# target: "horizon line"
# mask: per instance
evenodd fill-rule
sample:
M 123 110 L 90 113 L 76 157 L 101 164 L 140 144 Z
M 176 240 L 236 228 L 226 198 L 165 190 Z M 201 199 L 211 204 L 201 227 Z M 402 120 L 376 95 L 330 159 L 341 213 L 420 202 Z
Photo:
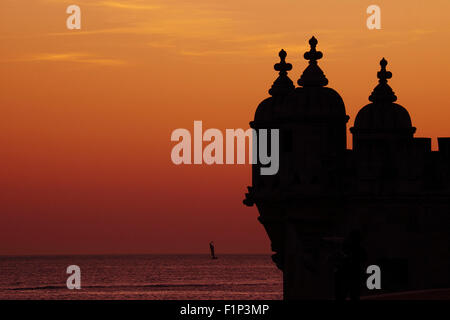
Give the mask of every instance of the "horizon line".
M 79 256 L 140 256 L 151 255 L 155 256 L 160 255 L 160 256 L 179 255 L 201 255 L 210 256 L 210 253 L 200 252 L 202 253 L 60 253 L 40 254 L 42 253 L 34 254 L 0 254 L 0 258 L 11 257 L 50 257 Z M 255 252 L 251 253 L 237 253 L 228 252 L 222 253 L 216 256 L 224 255 L 222 256 L 233 255 L 271 255 L 274 253 L 259 253 Z

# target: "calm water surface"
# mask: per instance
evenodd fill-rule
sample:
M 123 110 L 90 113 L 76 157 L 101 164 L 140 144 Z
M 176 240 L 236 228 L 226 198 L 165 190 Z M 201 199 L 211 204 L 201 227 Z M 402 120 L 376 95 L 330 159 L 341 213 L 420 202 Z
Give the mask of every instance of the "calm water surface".
M 212 260 L 206 255 L 124 255 L 108 256 L 54 256 L 32 257 L 0 257 L 0 299 L 282 299 L 282 274 L 274 265 L 269 255 L 222 255 L 216 260 Z M 67 275 L 66 268 L 70 265 L 78 265 L 81 269 L 81 290 L 68 290 L 66 286 Z

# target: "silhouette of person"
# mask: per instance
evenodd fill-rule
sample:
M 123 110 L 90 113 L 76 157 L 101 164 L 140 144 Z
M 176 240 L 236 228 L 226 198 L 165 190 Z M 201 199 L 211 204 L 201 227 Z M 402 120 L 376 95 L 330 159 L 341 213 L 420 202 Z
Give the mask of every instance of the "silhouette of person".
M 366 253 L 360 244 L 361 242 L 361 237 L 359 231 L 352 231 L 344 241 L 342 251 L 338 257 L 335 272 L 335 294 L 336 300 L 345 300 L 348 296 L 352 300 L 359 300 L 361 287 L 364 271 L 363 267 L 366 260 Z
M 210 248 L 211 256 L 212 259 L 215 259 L 216 258 L 215 254 L 215 250 L 214 243 L 212 240 L 209 244 Z

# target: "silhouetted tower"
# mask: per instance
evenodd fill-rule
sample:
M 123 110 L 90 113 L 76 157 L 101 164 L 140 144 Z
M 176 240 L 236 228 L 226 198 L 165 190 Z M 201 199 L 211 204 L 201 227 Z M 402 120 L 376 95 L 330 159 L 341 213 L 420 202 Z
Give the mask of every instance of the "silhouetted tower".
M 256 204 L 260 213 L 260 221 L 264 226 L 271 240 L 272 249 L 275 253 L 273 259 L 284 275 L 284 298 L 318 297 L 329 297 L 332 291 L 324 292 L 323 287 L 329 279 L 329 264 L 325 263 L 330 252 L 323 243 L 323 239 L 333 235 L 334 225 L 342 206 L 340 197 L 342 168 L 344 164 L 346 148 L 346 124 L 349 118 L 346 114 L 343 100 L 335 90 L 327 87 L 328 81 L 318 64 L 318 60 L 322 58 L 322 53 L 316 50 L 317 41 L 313 36 L 309 42 L 311 49 L 303 55 L 309 64 L 298 81 L 299 87 L 295 88 L 287 73 L 292 68 L 291 64 L 285 62 L 286 53 L 283 49 L 280 53 L 281 60 L 274 68 L 281 73 L 269 91 L 272 97 L 265 99 L 257 108 L 254 121 L 249 124 L 254 129 L 280 128 L 280 167 L 278 173 L 272 176 L 260 176 L 259 163 L 253 166 L 253 185 L 250 189 L 244 204 L 251 205 Z
M 397 98 L 388 83 L 393 74 L 386 70 L 387 61 L 382 58 L 378 75 L 379 82 L 368 99 L 372 102 L 360 109 L 352 129 L 354 150 L 346 150 L 346 125 L 348 118 L 343 101 L 337 92 L 325 86 L 329 83 L 317 62 L 323 54 L 316 50 L 317 40 L 313 37 L 310 41 L 311 49 L 303 55 L 309 64 L 298 81 L 299 87 L 295 88 L 287 73 L 293 66 L 286 62 L 286 51 L 280 51 L 280 61 L 274 67 L 280 73 L 269 92 L 271 96 L 259 104 L 250 127 L 257 129 L 280 129 L 280 164 L 278 174 L 271 176 L 260 176 L 260 164 L 253 165 L 252 184 L 248 189 L 244 203 L 249 206 L 256 205 L 260 214 L 259 218 L 271 241 L 274 262 L 283 272 L 284 298 L 333 298 L 335 285 L 339 289 L 338 263 L 343 240 L 353 233 L 361 235 L 361 252 L 367 252 L 367 265 L 359 264 L 355 272 L 363 271 L 368 265 L 377 264 L 382 270 L 382 291 L 363 291 L 363 294 L 445 287 L 450 287 L 450 236 L 448 229 L 450 218 L 450 138 L 438 138 L 439 151 L 431 151 L 431 138 L 415 138 L 410 116 L 407 110 L 395 102 Z M 358 291 L 357 283 L 352 283 L 353 293 Z M 360 279 L 357 275 L 343 278 Z
M 387 62 L 384 58 L 380 61 L 381 69 L 377 74 L 379 82 L 368 99 L 373 102 L 365 106 L 358 112 L 354 125 L 350 130 L 353 135 L 354 165 L 358 179 L 357 184 L 358 192 L 370 192 L 376 194 L 388 194 L 410 192 L 417 189 L 419 185 L 426 182 L 418 177 L 425 175 L 419 168 L 425 168 L 426 157 L 431 153 L 431 138 L 413 138 L 416 128 L 412 126 L 411 118 L 407 110 L 395 102 L 397 98 L 387 81 L 392 77 L 392 73 L 386 70 Z
M 359 111 L 356 117 L 354 126 L 350 130 L 353 135 L 353 146 L 357 167 L 357 173 L 360 178 L 359 188 L 378 193 L 390 193 L 402 187 L 399 178 L 404 178 L 408 175 L 412 165 L 409 161 L 414 154 L 414 145 L 431 149 L 431 143 L 430 139 L 413 140 L 413 136 L 416 130 L 412 125 L 410 116 L 407 110 L 399 104 L 393 103 L 398 99 L 388 84 L 388 79 L 392 78 L 392 73 L 386 70 L 387 62 L 384 58 L 380 61 L 381 69 L 377 74 L 379 82 L 368 99 L 373 102 L 365 106 Z M 369 183 L 363 183 L 364 176 Z M 376 183 L 371 182 L 376 177 Z

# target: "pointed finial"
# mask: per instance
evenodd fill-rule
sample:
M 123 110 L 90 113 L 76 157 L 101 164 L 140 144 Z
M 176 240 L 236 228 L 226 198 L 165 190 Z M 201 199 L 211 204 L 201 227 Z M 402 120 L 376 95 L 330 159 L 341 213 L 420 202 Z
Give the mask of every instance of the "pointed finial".
M 396 102 L 397 98 L 392 89 L 388 84 L 388 79 L 392 79 L 392 72 L 385 70 L 388 63 L 386 59 L 382 58 L 380 62 L 381 70 L 377 72 L 377 77 L 379 80 L 379 84 L 375 88 L 369 98 L 370 101 L 375 102 Z
M 387 80 L 392 78 L 392 73 L 386 70 L 386 67 L 388 63 L 386 59 L 384 57 L 380 62 L 381 69 L 377 74 L 378 79 L 380 79 L 380 81 L 387 83 Z
M 317 39 L 313 36 L 309 41 L 310 47 L 310 51 L 304 53 L 304 57 L 306 60 L 315 61 L 315 62 L 323 57 L 323 56 L 322 52 L 318 51 L 316 51 L 316 47 L 318 43 Z
M 274 65 L 274 70 L 279 71 L 279 75 L 273 84 L 270 90 L 269 89 L 269 94 L 273 96 L 278 95 L 284 95 L 295 89 L 295 87 L 291 79 L 287 75 L 287 71 L 290 71 L 292 68 L 292 64 L 286 62 L 286 58 L 287 54 L 285 50 L 283 49 L 279 52 L 280 62 Z
M 285 61 L 287 54 L 285 50 L 283 49 L 279 52 L 280 62 L 275 64 L 274 67 L 275 70 L 280 72 L 280 76 L 282 74 L 287 74 L 287 71 L 290 71 L 292 68 L 292 64 L 288 63 Z
M 304 53 L 304 58 L 309 61 L 309 65 L 304 71 L 301 77 L 297 83 L 301 86 L 305 87 L 310 86 L 326 86 L 328 83 L 328 81 L 320 67 L 318 65 L 317 60 L 320 60 L 323 56 L 322 52 L 315 49 L 318 43 L 317 39 L 313 36 L 309 41 L 310 47 L 310 51 Z

